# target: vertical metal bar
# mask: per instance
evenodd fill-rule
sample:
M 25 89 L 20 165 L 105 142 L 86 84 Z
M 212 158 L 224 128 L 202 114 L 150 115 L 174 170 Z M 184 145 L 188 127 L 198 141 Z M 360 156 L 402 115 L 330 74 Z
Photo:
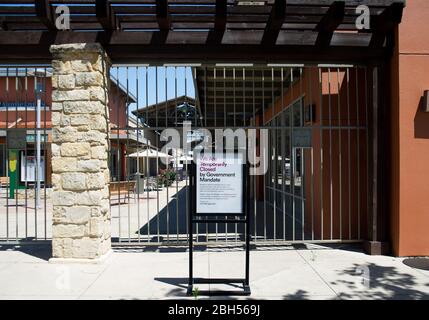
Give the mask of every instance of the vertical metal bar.
M 120 169 L 121 163 L 120 147 L 119 138 L 119 120 L 120 116 L 119 111 L 120 108 L 117 108 L 116 113 L 116 135 L 117 133 L 116 142 L 116 170 L 117 174 L 116 179 L 118 183 L 121 179 L 120 176 L 121 176 L 120 172 L 121 168 Z M 121 227 L 121 198 L 119 184 L 117 184 L 118 192 L 118 222 L 119 234 L 118 232 L 119 242 L 123 241 L 122 240 Z M 116 70 L 116 81 L 118 81 L 118 86 L 119 84 L 119 67 L 117 67 Z M 119 97 L 115 94 L 116 105 L 119 105 L 118 101 Z
M 125 152 L 127 152 L 129 145 L 129 123 L 128 125 L 129 117 L 129 68 L 127 65 L 126 70 L 126 117 L 125 121 L 126 139 L 126 143 Z M 130 191 L 128 187 L 127 188 L 126 194 L 127 198 L 127 202 L 128 224 L 128 241 L 130 244 L 131 240 L 131 220 L 130 203 L 129 198 L 130 200 Z M 129 185 L 130 181 L 129 163 L 129 159 L 130 158 L 125 155 L 125 170 L 127 185 Z M 118 80 L 118 88 L 119 86 L 119 78 Z M 123 152 L 122 155 L 123 157 Z
M 156 125 L 157 129 L 159 128 L 158 115 L 158 86 L 158 66 L 156 66 L 155 69 L 155 85 L 156 105 L 155 109 Z M 158 185 L 156 189 L 157 193 L 157 241 L 159 244 L 160 240 L 160 222 L 159 201 L 159 194 Z M 156 167 L 157 175 L 159 175 L 159 151 L 157 147 L 156 149 Z M 186 82 L 185 80 L 185 84 L 186 86 Z
M 338 154 L 339 160 L 339 207 L 340 219 L 339 217 L 340 225 L 340 240 L 344 239 L 343 238 L 342 227 L 342 209 L 343 204 L 342 193 L 342 130 L 341 107 L 341 90 L 340 75 L 340 71 L 338 67 L 337 70 L 337 76 L 338 104 L 337 108 L 338 110 L 338 126 L 339 152 L 339 156 Z
M 270 129 L 269 141 L 271 148 L 270 146 L 269 161 L 269 173 L 267 181 L 267 184 L 268 198 L 270 209 L 275 210 L 273 198 L 274 200 L 274 193 L 272 188 L 274 187 L 274 182 L 273 184 L 274 178 L 274 159 L 275 149 L 274 144 L 275 134 L 275 130 L 274 126 L 275 126 L 274 120 L 268 120 L 267 123 L 271 128 Z
M 214 117 L 214 127 L 217 127 L 217 97 L 216 93 L 217 87 L 217 72 L 216 68 L 213 68 L 213 73 L 214 81 L 213 79 L 214 87 L 214 103 L 213 107 Z
M 380 109 L 378 104 L 379 92 L 379 72 L 380 68 L 376 65 L 372 70 L 372 120 L 371 126 L 372 136 L 372 156 L 373 160 L 372 177 L 372 187 L 371 185 L 372 193 L 372 211 L 371 230 L 370 239 L 373 241 L 377 241 L 378 237 L 378 213 L 379 209 L 378 200 L 379 193 L 378 189 L 379 175 L 379 154 L 378 150 L 379 146 L 379 119 L 380 115 L 379 111 Z
M 242 76 L 243 94 L 242 98 L 243 110 L 243 114 L 242 126 L 245 127 L 246 125 L 246 109 L 245 111 L 246 105 L 246 83 L 245 85 L 246 77 L 246 70 L 243 66 L 242 72 Z M 244 178 L 246 182 L 246 185 L 247 197 L 250 197 L 249 190 L 251 189 L 247 188 L 250 179 L 249 178 L 249 174 L 248 170 L 244 170 L 246 175 Z M 248 238 L 249 237 L 248 233 L 249 233 L 250 224 L 248 222 L 245 226 L 245 232 L 246 242 Z M 248 204 L 246 200 L 246 210 L 247 220 L 249 215 L 248 210 Z M 246 154 L 243 160 L 247 167 L 247 162 L 246 158 L 247 156 Z M 237 223 L 236 226 L 236 243 L 237 241 L 237 233 L 238 235 L 237 227 Z M 248 143 L 246 143 L 246 146 L 245 151 L 249 150 L 248 149 Z M 246 132 L 246 136 L 248 136 L 248 132 Z
M 301 185 L 300 187 L 301 191 L 300 193 L 301 197 L 301 230 L 302 233 L 301 238 L 303 240 L 305 240 L 305 204 L 304 197 L 305 177 L 306 173 L 305 172 L 304 162 L 305 158 L 305 151 L 302 147 L 301 150 L 300 159 L 301 173 L 300 171 Z M 303 71 L 301 67 L 300 70 L 299 80 L 300 86 L 300 125 L 304 127 L 304 119 L 303 110 L 304 106 L 303 87 Z
M 187 218 L 188 225 L 187 229 L 189 229 L 189 238 L 188 242 L 189 248 L 188 247 L 189 253 L 189 282 L 188 284 L 190 288 L 193 284 L 193 231 L 192 222 L 194 211 L 193 213 L 190 208 L 190 211 L 185 211 L 185 215 L 189 218 Z M 194 202 L 193 195 L 193 188 L 195 188 L 195 186 L 193 182 L 193 173 L 189 175 L 188 174 L 191 190 L 189 196 L 190 196 L 191 204 Z
M 24 175 L 25 179 L 24 183 L 25 187 L 25 199 L 24 203 L 25 207 L 25 238 L 28 238 L 28 199 L 27 201 L 28 195 L 27 170 L 27 148 L 28 148 L 27 144 L 25 144 L 24 155 Z M 24 81 L 25 103 L 25 131 L 28 132 L 28 104 L 27 106 L 28 98 L 28 80 L 27 78 L 28 74 L 28 70 L 26 67 L 24 70 L 25 74 L 24 75 Z
M 246 251 L 245 262 L 245 285 L 249 286 L 250 270 L 250 222 L 251 216 L 249 213 L 248 206 L 248 202 L 244 200 L 244 208 L 243 208 L 246 215 L 245 232 L 245 247 Z M 244 169 L 245 181 L 245 185 L 244 192 L 248 193 L 249 188 L 249 184 L 248 186 L 249 180 L 246 178 L 249 177 L 249 173 L 247 167 L 247 165 L 245 171 Z
M 217 83 L 217 71 L 215 67 L 214 70 L 214 82 L 213 80 L 214 84 L 214 127 L 217 127 L 217 91 L 216 87 Z M 218 223 L 216 223 L 215 226 L 215 241 L 217 244 L 218 238 Z M 224 82 L 225 80 L 225 70 L 224 72 Z
M 347 75 L 346 73 L 347 91 L 347 115 L 348 121 L 347 119 L 348 127 L 348 221 L 349 235 L 348 237 L 350 241 L 351 239 L 351 230 L 352 226 L 351 221 L 351 211 L 352 207 L 351 200 L 351 125 L 350 102 L 350 69 L 348 68 L 346 69 Z
M 224 117 L 223 115 L 224 121 L 223 120 L 225 129 L 227 126 L 227 116 L 226 118 L 227 110 L 227 103 L 226 96 L 227 98 L 226 87 L 226 69 L 224 66 L 223 71 L 223 91 L 224 95 L 223 100 L 223 111 Z M 216 90 L 215 90 L 214 93 L 216 97 Z
M 34 187 L 34 214 L 35 236 L 36 241 L 38 238 L 38 214 L 39 204 L 37 200 L 37 183 L 35 180 Z M 34 115 L 36 119 L 37 117 L 37 106 L 38 102 L 37 83 L 38 79 L 37 74 L 37 72 L 34 72 L 34 81 L 33 85 L 34 85 L 33 91 L 35 102 L 36 107 L 34 110 Z M 36 121 L 33 126 L 35 137 L 37 134 L 37 126 Z M 36 162 L 35 172 L 35 176 L 37 176 L 37 164 Z M 37 149 L 36 151 L 33 146 L 33 154 L 36 155 Z
M 45 240 L 47 240 L 47 196 L 46 192 L 47 178 L 47 173 L 48 169 L 47 164 L 47 81 L 48 77 L 47 73 L 47 69 L 45 66 L 44 73 L 44 87 L 43 85 L 44 91 L 44 113 L 43 111 L 44 117 L 43 141 L 44 167 L 44 224 L 45 236 Z
M 195 127 L 197 127 L 199 126 L 198 121 L 198 107 L 200 106 L 199 101 L 199 96 L 197 92 L 197 88 L 195 87 L 197 82 L 196 69 L 191 67 L 189 67 L 191 71 L 193 88 L 194 88 L 196 100 L 195 98 L 195 106 L 194 119 Z M 198 244 L 199 240 L 199 223 L 196 223 L 196 241 Z
M 9 153 L 9 149 L 8 136 L 10 135 L 9 124 L 9 106 L 10 105 L 6 104 L 6 135 L 7 133 L 6 142 L 6 154 L 7 174 L 9 182 L 6 186 L 6 241 L 9 241 L 9 196 L 11 184 L 9 168 L 9 160 L 10 162 Z M 6 100 L 10 102 L 9 93 L 9 69 L 7 66 L 6 71 L 6 77 L 5 82 Z M 37 240 L 37 231 L 36 233 L 36 237 L 35 237 Z M 37 229 L 37 225 L 36 223 L 36 227 Z
M 171 241 L 170 240 L 170 232 L 169 228 L 170 222 L 170 213 L 169 194 L 169 176 L 167 176 L 166 197 L 166 204 L 167 218 L 166 216 L 167 223 L 167 227 L 166 225 L 167 231 L 167 242 Z M 169 67 L 162 67 L 164 68 L 165 94 L 165 127 L 168 127 L 168 102 L 167 104 L 168 98 L 168 93 L 167 86 L 168 88 L 167 73 L 167 68 Z M 167 156 L 166 160 L 167 164 L 167 172 L 169 169 L 169 159 Z M 176 104 L 175 109 L 177 109 L 177 105 Z
M 263 205 L 264 213 L 264 239 L 266 242 L 267 238 L 267 215 L 266 204 L 267 200 L 266 193 L 266 180 L 264 177 L 263 182 L 263 191 L 264 207 Z M 266 127 L 265 126 L 266 124 L 265 121 L 265 71 L 266 70 L 262 69 L 262 126 Z
M 236 127 L 237 126 L 236 121 L 236 79 L 237 81 L 236 74 L 236 69 L 234 66 L 233 71 L 233 103 L 234 121 L 234 127 Z M 237 243 L 238 233 L 237 226 L 236 222 L 234 225 L 235 229 L 235 243 Z M 224 117 L 226 116 L 225 114 Z
M 178 243 L 179 239 L 179 198 L 178 200 L 179 194 L 178 183 L 178 179 L 176 179 L 176 240 Z M 174 78 L 175 106 L 176 106 L 175 111 L 175 125 L 178 126 L 177 115 L 177 66 L 175 66 L 174 69 Z M 175 165 L 176 163 L 176 168 L 178 168 L 178 160 L 177 149 L 176 151 L 176 160 Z M 187 159 L 187 154 L 185 154 L 185 159 Z
M 192 206 L 192 202 L 190 205 L 189 193 L 187 192 L 186 200 L 186 204 L 185 208 L 187 213 L 189 209 L 191 204 Z M 191 233 L 192 234 L 193 234 L 192 221 L 192 219 L 186 215 L 187 219 L 189 219 L 189 230 L 187 230 L 187 234 Z M 185 67 L 184 73 L 185 97 L 187 96 L 187 90 L 186 73 L 186 69 Z M 186 172 L 188 172 L 188 164 L 186 160 L 185 165 Z M 186 190 L 189 190 L 188 185 L 188 178 L 186 181 Z M 187 136 L 187 132 L 183 134 L 186 134 Z M 190 239 L 187 241 L 191 241 Z M 188 227 L 188 222 L 187 225 Z
M 274 206 L 273 213 L 273 238 L 276 242 L 276 235 L 277 229 L 276 231 L 277 224 L 276 226 L 277 204 L 277 196 L 278 174 L 278 156 L 279 152 L 278 147 L 278 136 L 277 126 L 276 122 L 274 122 L 276 127 L 273 132 L 274 136 L 274 157 L 273 161 L 274 165 L 273 170 L 274 168 L 274 179 L 275 177 L 274 183 L 273 196 L 274 194 L 273 201 Z M 274 120 L 275 108 L 274 85 L 274 68 L 271 68 L 271 105 L 272 103 L 271 110 L 271 114 L 272 118 L 271 121 L 279 121 L 278 120 Z
M 311 200 L 311 239 L 313 242 L 315 238 L 314 235 L 314 149 L 315 148 L 311 147 Z M 314 120 L 313 109 L 312 104 L 313 106 L 313 100 L 312 102 L 313 97 L 312 82 L 312 71 L 311 67 L 308 67 L 304 72 L 308 72 L 309 92 L 309 108 L 308 112 L 310 113 L 310 122 L 311 126 L 313 126 Z M 313 129 L 311 129 L 311 133 L 313 136 Z
M 16 190 L 15 195 L 15 240 L 18 241 L 18 227 L 19 223 L 18 218 L 19 220 L 18 211 L 18 193 Z M 18 79 L 19 75 L 18 72 L 18 68 L 16 68 L 15 71 L 15 97 L 16 101 L 19 101 L 18 94 Z M 15 115 L 16 127 L 18 130 L 18 104 L 16 104 L 15 109 Z M 40 112 L 39 114 L 39 124 L 40 122 Z M 17 178 L 17 183 L 19 180 L 19 175 Z M 18 154 L 18 160 L 19 158 L 20 152 Z M 39 156 L 39 162 L 40 160 L 40 154 Z M 16 162 L 19 163 L 19 159 L 18 161 Z
M 232 70 L 233 74 L 233 126 L 236 127 L 236 70 L 234 66 Z
M 224 112 L 223 116 L 224 120 L 224 125 L 225 129 L 227 127 L 227 123 L 226 98 L 227 95 L 226 90 L 226 69 L 224 66 L 223 71 L 223 79 L 224 105 Z M 229 224 L 225 223 L 225 238 L 226 244 L 228 241 L 228 225 Z M 235 98 L 235 91 L 233 92 L 234 96 L 234 100 Z M 215 90 L 215 94 L 216 96 L 216 92 Z
M 280 70 L 281 90 L 281 120 L 281 153 L 282 161 L 281 159 L 282 169 L 282 204 L 283 226 L 283 241 L 287 240 L 286 239 L 286 200 L 287 196 L 286 195 L 286 187 L 285 185 L 287 180 L 286 159 L 286 132 L 285 128 L 287 116 L 287 109 L 284 109 L 284 71 L 283 66 Z
M 296 150 L 293 145 L 294 128 L 295 126 L 294 115 L 295 111 L 294 109 L 295 107 L 292 103 L 291 107 L 290 118 L 291 123 L 290 130 L 290 139 L 291 143 L 290 147 L 291 151 L 291 179 L 290 183 L 291 187 L 292 221 L 292 240 L 295 241 L 296 239 L 296 217 L 295 194 L 295 189 L 296 167 Z M 294 94 L 293 90 L 294 76 L 294 72 L 293 68 L 290 68 L 290 81 L 291 103 L 293 100 Z
M 243 117 L 243 122 L 242 126 L 245 127 L 246 127 L 246 97 L 247 99 L 246 90 L 246 68 L 244 68 L 242 69 L 243 75 L 243 97 L 242 101 L 243 105 L 243 109 L 242 113 Z
M 361 212 L 361 193 L 360 170 L 360 130 L 359 131 L 360 123 L 360 110 L 359 103 L 360 105 L 359 93 L 360 95 L 359 87 L 358 82 L 359 84 L 358 67 L 355 67 L 355 73 L 356 101 L 356 116 L 357 122 L 356 124 L 357 128 L 356 132 L 357 136 L 357 142 L 356 146 L 357 150 L 357 186 L 358 208 L 358 239 L 360 239 L 361 231 L 361 227 L 360 223 L 361 219 L 360 217 L 361 215 L 360 210 Z M 367 85 L 366 83 L 365 86 Z
M 319 82 L 319 86 L 320 112 L 320 205 L 321 213 L 320 211 L 321 217 L 321 240 L 324 240 L 324 206 L 323 195 L 324 197 L 323 190 L 323 173 L 324 167 L 323 156 L 324 158 L 323 149 L 323 138 L 324 140 L 323 131 L 323 84 L 322 71 L 320 67 L 318 68 Z
M 205 121 L 204 121 L 206 128 L 207 126 L 207 111 L 208 107 L 207 96 L 208 92 L 207 87 L 207 67 L 204 67 L 204 91 L 205 109 Z M 205 226 L 206 230 L 206 242 L 210 241 L 209 240 L 209 226 L 207 222 L 206 222 Z
M 35 224 L 35 238 L 37 241 L 38 237 L 38 223 L 37 219 L 38 213 L 38 207 L 36 191 L 37 188 L 35 184 L 34 187 L 34 200 Z M 37 72 L 35 72 L 34 75 L 34 81 L 33 86 L 34 84 L 34 90 L 33 92 L 36 104 L 36 108 L 37 109 L 37 78 Z M 34 128 L 35 129 L 34 131 L 36 135 L 37 126 L 35 123 Z M 37 169 L 38 171 L 37 164 L 36 163 L 35 174 L 36 176 L 37 174 Z M 35 112 L 36 114 L 37 112 L 37 110 L 36 109 Z M 33 152 L 37 151 L 33 149 Z M 38 116 L 35 114 L 36 118 Z
M 146 156 L 145 160 L 146 164 L 146 169 L 148 173 L 147 175 L 146 182 L 146 194 L 147 202 L 146 200 L 147 206 L 146 205 L 147 211 L 147 240 L 148 244 L 151 240 L 150 231 L 150 219 L 150 208 L 149 204 L 150 200 L 150 195 L 149 191 L 152 191 L 152 188 L 154 184 L 153 182 L 151 186 L 149 183 L 149 175 L 150 171 L 149 168 L 150 163 L 149 158 L 149 152 L 150 146 L 147 146 L 146 151 Z M 149 68 L 147 65 L 145 68 L 145 90 L 146 104 L 145 102 L 146 107 L 145 128 L 149 127 L 149 112 L 148 114 L 149 99 L 148 97 L 149 93 L 148 89 L 149 89 L 148 83 L 149 77 L 148 72 L 149 74 Z M 156 137 L 156 133 L 153 129 L 149 132 Z M 156 180 L 155 183 L 156 185 Z
M 368 98 L 369 100 L 368 91 L 368 77 L 367 75 L 368 67 L 364 68 L 365 91 L 365 103 L 366 119 L 365 127 L 366 149 L 366 171 L 367 175 L 366 184 L 367 196 L 366 196 L 368 212 L 369 212 L 370 207 L 369 190 L 370 190 L 369 185 L 369 176 L 370 178 L 369 169 L 370 171 L 369 164 L 369 132 L 368 134 L 369 126 L 369 113 Z M 358 131 L 360 134 L 360 125 Z M 359 239 L 361 239 L 360 234 L 359 232 Z M 359 222 L 360 224 L 360 220 L 359 218 Z
M 330 240 L 334 239 L 333 238 L 333 179 L 332 175 L 333 171 L 332 165 L 333 167 L 332 154 L 332 111 L 331 90 L 331 68 L 328 68 L 328 93 L 329 115 L 329 156 L 330 166 L 329 170 L 330 182 Z
M 256 174 L 253 178 L 254 184 L 254 216 L 254 238 L 255 244 L 257 241 L 257 198 L 256 200 L 257 191 L 256 189 L 257 185 L 256 180 L 257 182 Z M 252 68 L 252 103 L 253 113 L 254 125 L 259 128 L 259 124 L 256 123 L 256 111 L 255 90 L 255 70 L 256 69 Z M 258 146 L 257 147 L 256 141 L 255 142 L 253 156 L 253 162 L 256 167 L 256 150 Z M 261 154 L 261 145 L 259 144 L 260 156 Z M 255 133 L 255 140 L 256 140 L 256 131 Z M 259 132 L 260 134 L 260 128 L 259 130 L 258 128 Z M 249 227 L 250 229 L 250 225 L 249 223 Z
M 140 190 L 141 185 L 140 184 L 141 180 L 140 157 L 140 121 L 137 118 L 136 122 L 137 126 L 136 132 L 137 142 L 137 168 L 138 168 L 136 177 L 136 181 L 137 187 L 136 186 L 137 198 L 137 225 L 138 241 L 140 244 L 141 240 L 141 228 L 140 205 L 140 194 L 143 190 Z M 138 109 L 139 106 L 139 66 L 136 66 L 136 101 L 137 99 L 136 105 Z M 143 136 L 142 140 L 145 140 Z M 144 141 L 141 142 L 144 145 Z

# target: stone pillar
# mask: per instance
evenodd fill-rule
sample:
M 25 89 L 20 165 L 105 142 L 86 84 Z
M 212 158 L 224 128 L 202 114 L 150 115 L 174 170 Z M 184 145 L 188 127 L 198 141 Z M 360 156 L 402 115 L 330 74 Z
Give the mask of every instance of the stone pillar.
M 100 44 L 67 44 L 51 46 L 53 74 L 52 79 L 52 145 L 53 221 L 52 238 L 53 256 L 51 260 L 55 262 L 82 261 L 99 261 L 111 252 L 111 242 L 109 196 L 108 184 L 110 179 L 108 165 L 109 120 L 108 97 L 110 61 Z

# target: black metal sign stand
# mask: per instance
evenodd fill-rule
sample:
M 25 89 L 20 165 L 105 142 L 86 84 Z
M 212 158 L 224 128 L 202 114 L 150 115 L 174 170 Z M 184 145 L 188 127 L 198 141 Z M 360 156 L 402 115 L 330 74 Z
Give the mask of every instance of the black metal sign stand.
M 223 296 L 229 295 L 242 296 L 247 296 L 251 294 L 249 283 L 249 267 L 250 263 L 249 259 L 250 245 L 250 216 L 248 213 L 248 202 L 246 199 L 248 185 L 247 180 L 248 174 L 246 165 L 243 165 L 243 214 L 198 214 L 196 211 L 196 166 L 193 162 L 189 167 L 190 177 L 190 203 L 188 212 L 189 238 L 189 278 L 187 294 L 192 296 L 195 283 L 196 284 L 242 284 L 243 291 L 231 291 L 227 290 L 217 291 L 199 291 L 198 295 Z M 204 223 L 211 224 L 218 223 L 235 224 L 237 223 L 245 225 L 245 278 L 217 278 L 213 279 L 209 278 L 193 278 L 193 226 L 198 223 Z M 228 219 L 232 217 L 235 219 Z

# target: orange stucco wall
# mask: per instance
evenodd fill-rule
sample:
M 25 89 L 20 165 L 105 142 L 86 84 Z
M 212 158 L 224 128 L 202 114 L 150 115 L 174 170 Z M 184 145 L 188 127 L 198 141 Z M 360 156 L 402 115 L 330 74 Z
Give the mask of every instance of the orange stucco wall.
M 394 254 L 400 256 L 429 255 L 429 113 L 421 112 L 420 105 L 424 90 L 429 90 L 429 0 L 409 0 L 405 9 L 402 22 L 399 27 L 397 38 L 397 45 L 391 64 L 392 75 L 391 82 L 392 101 L 391 106 L 391 201 L 391 241 Z
M 367 126 L 366 119 L 365 70 L 350 68 L 348 76 L 344 68 L 320 69 L 316 67 L 303 68 L 303 76 L 272 105 L 266 108 L 264 115 L 265 124 L 299 98 L 303 97 L 305 106 L 315 105 L 315 117 L 313 122 L 305 125 L 312 130 L 313 174 L 311 168 L 311 152 L 309 148 L 304 151 L 306 178 L 304 193 L 306 197 L 305 206 L 305 233 L 310 235 L 313 230 L 314 240 L 339 239 L 346 240 L 367 239 L 368 208 L 367 201 L 367 162 L 366 131 L 353 129 L 349 131 L 346 126 Z M 337 129 L 329 130 L 325 127 L 329 126 L 342 126 L 341 130 Z M 261 180 L 258 185 L 261 195 L 263 186 Z M 320 161 L 323 156 L 323 167 Z M 325 126 L 322 133 L 321 126 Z

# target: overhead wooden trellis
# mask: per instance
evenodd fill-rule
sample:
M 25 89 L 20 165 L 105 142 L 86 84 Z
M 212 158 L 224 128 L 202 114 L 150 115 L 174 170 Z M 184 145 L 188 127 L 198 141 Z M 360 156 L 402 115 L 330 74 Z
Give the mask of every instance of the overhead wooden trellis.
M 376 58 L 386 53 L 392 43 L 391 36 L 396 25 L 400 22 L 405 0 L 355 0 L 345 1 L 323 0 L 277 0 L 255 1 L 226 0 L 78 0 L 0 0 L 0 47 L 8 46 L 8 50 L 1 50 L 0 60 L 12 58 L 21 59 L 43 60 L 49 57 L 49 45 L 56 43 L 83 42 L 99 42 L 103 44 L 113 60 L 127 62 L 149 59 L 177 60 L 198 59 L 241 59 L 245 58 L 259 60 L 313 60 L 316 53 L 320 60 L 339 60 Z M 58 5 L 68 5 L 70 12 L 70 31 L 58 31 L 55 26 L 56 15 L 55 10 Z M 356 7 L 363 4 L 369 5 L 371 16 L 371 29 L 358 31 L 355 23 L 357 18 Z M 368 48 L 364 52 L 358 48 Z

